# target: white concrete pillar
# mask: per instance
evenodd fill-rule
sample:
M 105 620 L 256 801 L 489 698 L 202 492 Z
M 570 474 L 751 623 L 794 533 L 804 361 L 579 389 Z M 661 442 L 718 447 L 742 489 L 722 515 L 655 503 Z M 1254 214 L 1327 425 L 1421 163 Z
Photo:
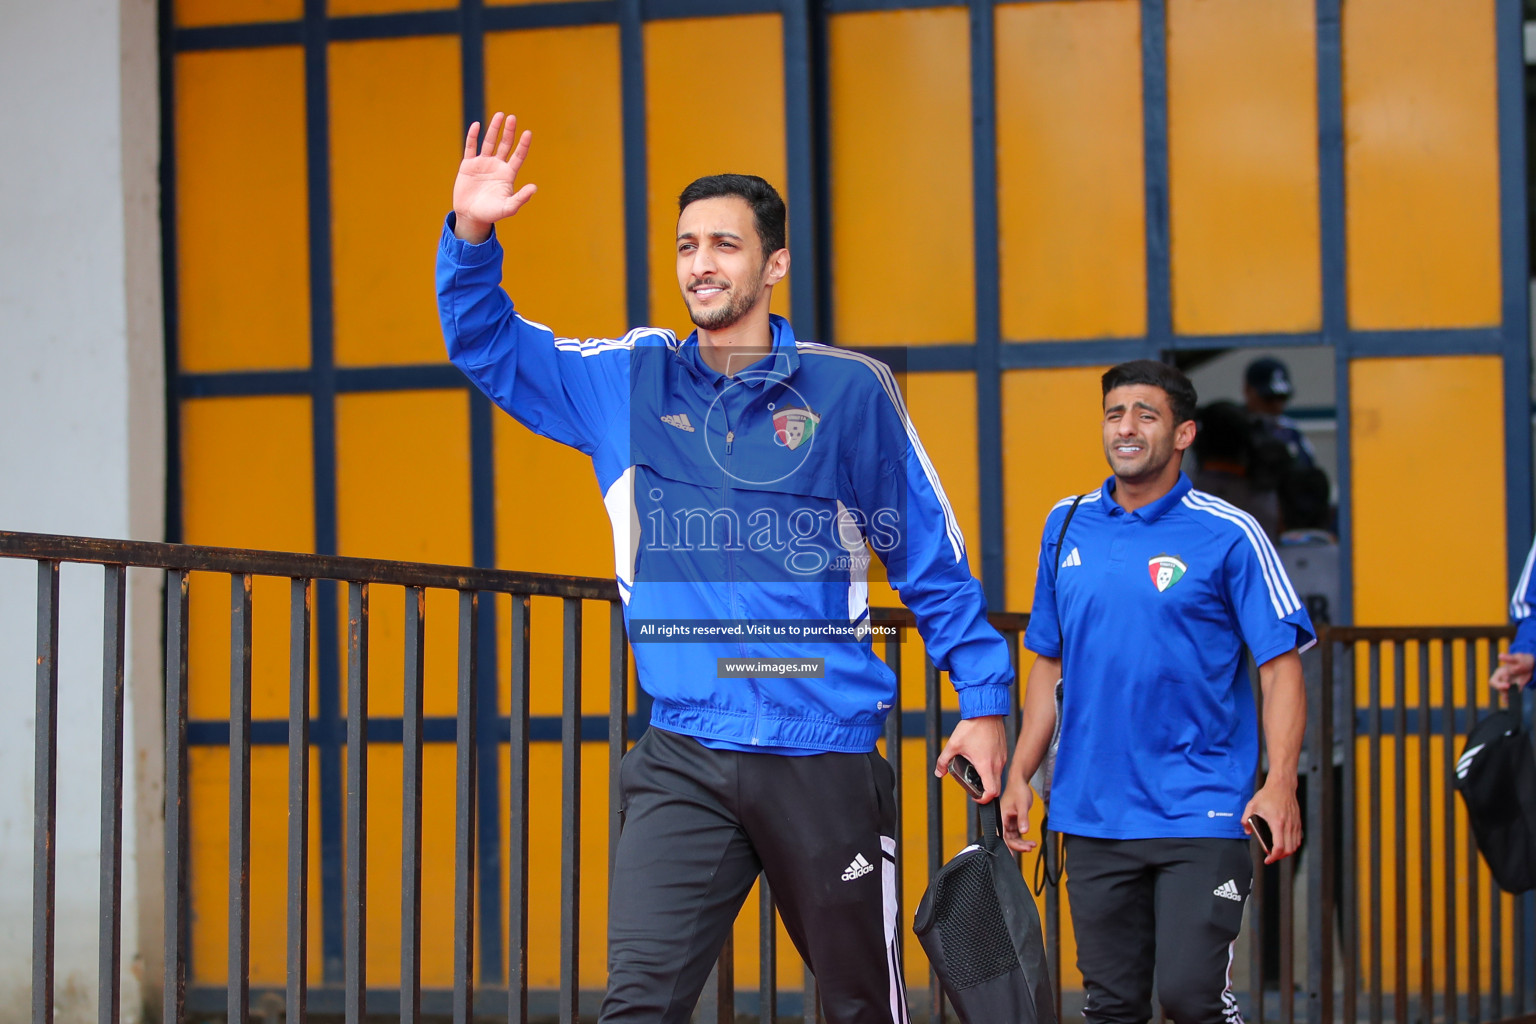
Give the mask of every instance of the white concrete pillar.
M 152 0 L 7 0 L 0 13 L 0 529 L 160 540 L 164 521 L 164 383 L 159 231 L 159 118 L 156 5 Z M 65 566 L 61 607 L 57 869 L 56 1016 L 60 1022 L 95 1020 L 97 984 L 102 573 L 99 569 Z M 33 716 L 36 569 L 32 564 L 0 560 L 0 922 L 0 1020 L 27 1019 L 31 998 Z M 125 776 L 122 1005 L 125 1020 L 139 1021 L 145 1000 L 158 1001 L 159 914 L 159 574 L 131 574 Z

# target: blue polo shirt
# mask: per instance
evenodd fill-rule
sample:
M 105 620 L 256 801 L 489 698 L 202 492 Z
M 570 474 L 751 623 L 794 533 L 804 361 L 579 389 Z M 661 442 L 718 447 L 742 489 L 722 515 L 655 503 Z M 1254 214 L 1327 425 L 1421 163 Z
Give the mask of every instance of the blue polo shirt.
M 1175 487 L 1158 501 L 1129 513 L 1113 499 L 1114 476 L 1080 502 L 1058 553 L 1055 544 L 1072 499 L 1059 502 L 1047 517 L 1026 646 L 1040 655 L 1063 658 L 1062 733 L 1051 792 L 1050 825 L 1055 831 L 1098 838 L 1245 837 L 1239 817 L 1251 796 L 1259 749 L 1256 709 L 1244 654 L 1245 645 L 1259 664 L 1316 641 L 1312 625 L 1270 542 L 1252 517 L 1226 502 L 1194 489 L 1183 473 Z

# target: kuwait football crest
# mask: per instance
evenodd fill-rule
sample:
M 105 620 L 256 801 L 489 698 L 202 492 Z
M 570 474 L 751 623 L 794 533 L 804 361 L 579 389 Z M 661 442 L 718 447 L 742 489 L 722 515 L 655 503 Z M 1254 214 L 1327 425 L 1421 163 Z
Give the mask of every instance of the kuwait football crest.
M 1159 592 L 1163 592 L 1178 582 L 1187 571 L 1187 565 L 1178 557 L 1164 554 L 1150 559 L 1148 564 L 1150 577 Z
M 774 433 L 774 442 L 793 451 L 810 442 L 819 423 L 819 416 L 806 408 L 789 408 L 776 411 L 773 417 Z

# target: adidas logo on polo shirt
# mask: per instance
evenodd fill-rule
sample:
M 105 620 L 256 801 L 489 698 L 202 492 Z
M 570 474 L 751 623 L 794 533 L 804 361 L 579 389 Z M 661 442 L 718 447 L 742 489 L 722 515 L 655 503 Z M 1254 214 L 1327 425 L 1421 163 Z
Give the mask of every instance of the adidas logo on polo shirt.
M 850 881 L 861 877 L 873 871 L 873 865 L 866 860 L 861 854 L 857 854 L 853 860 L 844 871 L 841 877 L 843 881 Z
M 1082 566 L 1082 561 L 1078 547 L 1074 547 L 1067 556 L 1061 563 L 1061 568 L 1078 566 Z
M 689 432 L 695 432 L 695 428 L 691 423 L 686 413 L 680 413 L 676 414 L 664 414 L 659 418 L 665 423 L 676 428 Z
M 1230 879 L 1213 890 L 1213 894 L 1220 897 L 1234 901 L 1242 902 L 1243 898 L 1235 885 L 1235 881 Z

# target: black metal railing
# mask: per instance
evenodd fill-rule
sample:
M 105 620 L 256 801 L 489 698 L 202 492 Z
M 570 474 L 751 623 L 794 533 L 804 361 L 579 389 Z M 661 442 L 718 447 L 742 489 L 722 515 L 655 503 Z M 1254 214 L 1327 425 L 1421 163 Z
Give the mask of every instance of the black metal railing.
M 530 709 L 533 598 L 558 598 L 562 603 L 561 721 L 559 987 L 553 1003 L 537 1007 L 568 1023 L 581 1015 L 581 743 L 592 738 L 582 715 L 584 601 L 605 604 L 609 630 L 607 743 L 609 771 L 608 857 L 610 868 L 617 838 L 618 765 L 631 740 L 629 658 L 616 586 L 607 580 L 353 558 L 0 532 L 0 557 L 35 560 L 39 571 L 34 914 L 34 1022 L 52 1021 L 56 746 L 60 563 L 101 564 L 106 574 L 102 813 L 101 1021 L 117 1021 L 120 920 L 125 579 L 129 567 L 164 572 L 164 968 L 161 1015 L 166 1022 L 209 1015 L 248 1020 L 254 993 L 250 985 L 253 581 L 263 576 L 289 580 L 287 603 L 287 824 L 285 989 L 254 992 L 267 1007 L 275 996 L 290 1021 L 315 1013 L 361 1022 L 368 1013 L 398 1014 L 402 1022 L 449 1016 L 458 1023 L 491 1013 L 517 1023 L 531 1019 L 528 953 L 530 750 L 536 742 Z M 189 750 L 189 597 L 194 573 L 229 577 L 229 765 L 226 984 L 189 986 L 190 947 Z M 402 758 L 401 967 L 398 991 L 367 987 L 369 734 L 370 590 L 386 586 L 404 589 Z M 452 989 L 422 990 L 423 749 L 429 722 L 423 711 L 426 592 L 452 590 L 458 596 L 457 703 L 450 739 L 456 747 Z M 328 625 L 315 611 L 318 587 L 345 587 L 344 671 L 334 684 L 345 691 L 345 763 L 342 968 L 338 984 L 310 985 L 311 841 L 314 631 Z M 509 747 L 510 888 L 504 986 L 476 986 L 477 747 L 503 741 Z M 506 740 L 484 736 L 478 702 L 486 698 L 480 674 L 482 599 L 504 595 L 511 601 Z M 930 765 L 957 714 L 942 709 L 941 674 L 926 661 L 921 711 L 896 706 L 886 721 L 887 750 L 920 736 Z M 776 982 L 779 953 L 771 892 L 760 879 L 761 943 L 757 1002 L 771 1019 L 786 1007 Z M 734 954 L 728 945 L 704 996 L 706 1019 L 735 1020 Z M 925 772 L 928 876 L 944 860 L 943 781 Z M 991 618 L 1009 639 L 1016 665 L 1026 616 L 1002 613 Z M 885 643 L 882 654 L 900 677 L 906 631 Z M 809 971 L 798 1000 L 806 1021 L 820 1019 Z M 905 609 L 876 609 L 875 621 L 911 626 Z M 942 993 L 931 982 L 926 1005 L 933 1020 L 943 1015 Z M 554 933 L 553 922 L 538 922 L 541 934 Z M 897 801 L 907 789 L 898 772 Z M 971 838 L 979 820 L 967 818 Z
M 1305 827 L 1308 838 L 1301 868 L 1306 888 L 1306 962 L 1299 971 L 1294 957 L 1296 912 L 1302 905 L 1292 868 L 1275 872 L 1279 884 L 1267 892 L 1258 885 L 1250 909 L 1250 1021 L 1408 1021 L 1483 1022 L 1530 1014 L 1536 994 L 1536 894 L 1501 894 L 1483 865 L 1452 784 L 1455 762 L 1468 730 L 1495 699 L 1486 682 L 1502 646 L 1514 633 L 1508 626 L 1322 628 L 1317 707 L 1309 707 Z M 1266 972 L 1263 953 L 1264 915 L 1278 914 L 1278 975 Z M 1334 737 L 1334 687 L 1346 687 L 1342 737 Z M 1514 692 L 1509 703 L 1519 711 L 1520 695 Z
M 164 968 L 161 1018 L 249 1020 L 253 1002 L 289 1018 L 390 1014 L 412 1023 L 430 1018 L 577 1021 L 582 1013 L 581 964 L 582 829 L 582 744 L 602 739 L 608 752 L 608 865 L 617 841 L 618 765 L 646 708 L 632 684 L 617 588 L 609 581 L 451 566 L 0 532 L 0 556 L 38 563 L 34 842 L 33 1021 L 52 1021 L 57 813 L 60 563 L 77 562 L 104 566 L 99 977 L 101 1024 L 117 1021 L 120 967 L 126 583 L 129 567 L 164 573 Z M 1251 954 L 1246 1010 L 1250 1020 L 1491 1021 L 1529 1012 L 1536 993 L 1536 900 L 1499 895 L 1482 865 L 1449 782 L 1461 739 L 1489 700 L 1485 677 L 1508 628 L 1328 629 L 1322 642 L 1321 707 L 1329 707 L 1335 684 L 1356 689 L 1338 772 L 1332 769 L 1332 718 L 1312 708 L 1303 884 L 1283 869 L 1273 893 L 1256 886 L 1247 933 Z M 189 597 L 193 573 L 229 579 L 227 957 L 226 983 L 190 986 Z M 284 744 L 288 768 L 284 988 L 251 987 L 252 744 Z M 346 709 L 336 744 L 345 751 L 342 856 L 334 878 L 342 909 L 340 963 L 310 985 L 312 751 L 329 725 L 314 713 L 314 665 Z M 399 986 L 367 986 L 369 741 L 402 747 Z M 451 988 L 423 988 L 423 750 L 431 742 L 455 744 Z M 738 1003 L 734 949 L 727 946 L 705 991 L 701 1019 L 727 1023 L 742 1009 L 770 1021 L 796 1009 L 807 1023 L 820 1020 L 814 978 L 806 971 L 802 990 L 780 991 L 773 894 L 760 881 L 758 986 Z M 530 920 L 530 751 L 541 742 L 560 746 L 560 922 Z M 476 841 L 486 744 L 505 745 L 509 762 L 506 944 L 477 942 L 477 892 L 502 880 L 489 877 Z M 253 721 L 252 676 L 256 578 L 286 579 L 287 721 Z M 399 725 L 370 715 L 370 592 L 397 587 L 404 599 L 402 713 Z M 887 720 L 884 743 L 896 767 L 897 807 L 918 795 L 894 753 L 921 740 L 923 765 L 931 765 L 956 715 L 943 709 L 941 673 L 924 659 L 921 708 L 896 705 Z M 427 595 L 436 589 L 456 594 L 455 711 L 450 722 L 425 716 Z M 531 709 L 534 601 L 560 601 L 559 730 L 540 729 Z M 606 723 L 582 716 L 583 628 L 592 622 L 586 602 L 601 604 L 608 629 Z M 898 849 L 898 872 L 937 872 L 946 855 L 943 781 L 923 771 L 924 864 Z M 482 656 L 497 600 L 509 604 L 506 714 L 502 717 Z M 558 991 L 530 990 L 529 932 L 558 947 Z M 1048 887 L 1043 904 L 1046 943 L 1059 1002 L 1063 955 L 1058 891 Z M 1266 977 L 1260 937 L 1268 913 L 1279 918 L 1279 969 Z M 944 1019 L 945 1002 L 930 973 L 928 990 L 911 993 L 917 1018 Z M 332 586 L 345 593 L 345 625 L 327 621 L 316 599 Z M 1027 616 L 994 614 L 1018 662 Z M 316 657 L 316 631 L 342 632 L 336 666 Z M 899 677 L 915 652 L 891 638 L 880 652 Z M 1304 888 L 1307 954 L 1300 970 L 1292 952 Z M 911 625 L 908 612 L 878 609 L 876 621 Z M 921 948 L 906 934 L 906 955 L 921 964 Z M 1341 829 L 1341 857 L 1331 857 L 1335 824 Z

